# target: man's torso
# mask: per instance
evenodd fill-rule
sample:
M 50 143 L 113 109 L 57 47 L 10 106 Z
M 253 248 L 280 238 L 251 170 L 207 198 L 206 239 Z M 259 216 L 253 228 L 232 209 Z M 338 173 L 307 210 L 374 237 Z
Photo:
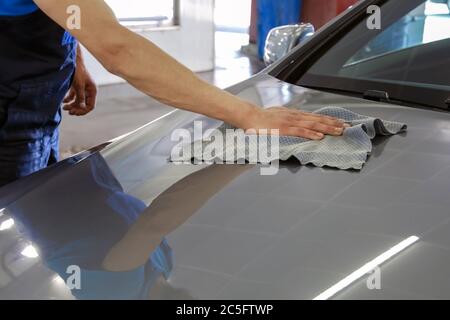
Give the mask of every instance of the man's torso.
M 39 10 L 32 0 L 0 0 L 0 46 L 0 67 L 2 71 L 0 75 L 0 98 L 13 98 L 17 95 L 21 82 L 32 80 L 37 80 L 43 77 L 46 78 L 58 72 L 69 63 L 74 63 L 74 53 L 75 41 L 68 33 Z

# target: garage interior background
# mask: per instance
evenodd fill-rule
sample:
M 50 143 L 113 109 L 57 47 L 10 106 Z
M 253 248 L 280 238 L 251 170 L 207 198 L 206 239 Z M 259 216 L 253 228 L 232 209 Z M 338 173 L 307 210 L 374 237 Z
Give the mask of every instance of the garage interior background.
M 224 88 L 247 78 L 265 67 L 260 58 L 267 31 L 274 26 L 300 22 L 312 22 L 317 29 L 356 2 L 356 0 L 163 0 L 159 1 L 137 0 L 104 0 L 110 5 L 121 22 L 136 32 L 146 37 L 208 81 Z M 129 132 L 171 111 L 171 109 L 145 96 L 127 84 L 121 79 L 108 72 L 85 50 L 86 65 L 99 86 L 99 97 L 96 109 L 90 114 L 84 117 L 72 117 L 65 114 L 61 128 L 61 156 L 64 158 Z

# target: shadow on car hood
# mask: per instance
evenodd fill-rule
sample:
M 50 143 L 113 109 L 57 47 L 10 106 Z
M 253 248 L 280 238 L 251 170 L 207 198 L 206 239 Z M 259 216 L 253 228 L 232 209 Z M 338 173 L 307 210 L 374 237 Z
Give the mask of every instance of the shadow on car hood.
M 219 122 L 186 112 L 177 111 L 97 150 L 50 168 L 0 190 L 5 216 L 1 217 L 15 220 L 17 226 L 0 232 L 3 263 L 0 269 L 0 298 L 72 298 L 71 291 L 58 279 L 65 278 L 48 262 L 70 253 L 72 263 L 80 265 L 82 270 L 97 270 L 116 274 L 134 270 L 146 264 L 159 270 L 149 258 L 164 240 L 171 247 L 173 260 L 169 282 L 152 280 L 148 295 L 152 298 L 255 299 L 312 299 L 404 240 L 414 235 L 418 240 L 381 265 L 376 275 L 379 286 L 371 291 L 366 284 L 375 274 L 363 276 L 337 291 L 333 298 L 349 299 L 450 298 L 450 274 L 447 267 L 450 262 L 450 197 L 450 114 L 379 103 L 316 91 L 288 84 L 265 75 L 260 75 L 229 90 L 264 107 L 279 105 L 298 106 L 309 112 L 325 106 L 343 107 L 361 114 L 408 123 L 408 133 L 374 140 L 374 150 L 362 171 L 347 171 L 301 166 L 295 160 L 281 163 L 278 174 L 262 177 L 259 165 L 177 165 L 166 161 L 177 141 L 171 141 L 171 133 L 178 128 L 192 129 L 193 120 L 202 119 L 208 127 L 219 126 Z M 39 258 L 24 255 L 22 250 L 31 244 L 36 248 Z M 94 298 L 104 299 L 105 292 L 100 289 Z M 73 249 L 81 240 L 84 249 Z M 151 282 L 147 273 L 142 282 Z

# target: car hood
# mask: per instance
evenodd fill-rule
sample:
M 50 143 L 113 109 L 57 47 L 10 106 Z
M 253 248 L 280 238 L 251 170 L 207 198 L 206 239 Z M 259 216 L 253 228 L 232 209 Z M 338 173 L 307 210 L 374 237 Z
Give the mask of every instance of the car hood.
M 156 249 L 160 241 L 165 241 L 172 250 L 169 282 L 154 281 L 150 298 L 251 299 L 312 299 L 318 296 L 339 299 L 381 299 L 450 298 L 450 211 L 450 114 L 375 102 L 317 91 L 284 83 L 264 73 L 229 89 L 233 93 L 263 106 L 300 106 L 308 112 L 327 106 L 343 107 L 358 113 L 408 123 L 408 132 L 392 137 L 375 139 L 373 151 L 362 171 L 345 171 L 299 165 L 295 160 L 282 163 L 276 176 L 262 176 L 259 165 L 213 166 L 188 164 L 176 165 L 167 161 L 175 144 L 172 134 L 178 128 L 192 129 L 192 120 L 202 120 L 210 127 L 219 126 L 219 122 L 182 111 L 175 111 L 126 136 L 76 156 L 0 190 L 1 207 L 6 207 L 2 219 L 13 219 L 16 226 L 0 231 L 0 250 L 3 260 L 0 270 L 0 298 L 72 298 L 71 292 L 63 282 L 61 272 L 54 268 L 52 262 L 80 243 L 80 251 L 69 251 L 76 265 L 79 254 L 81 268 L 102 270 L 113 249 L 116 254 L 107 264 L 110 271 L 119 272 L 133 270 L 146 261 L 141 258 L 149 248 Z M 376 258 L 387 256 L 379 268 L 359 269 Z M 389 250 L 407 239 L 415 241 L 391 256 Z M 39 258 L 30 251 L 30 242 L 36 248 Z M 106 298 L 101 291 L 94 298 Z M 362 273 L 354 279 L 355 270 Z

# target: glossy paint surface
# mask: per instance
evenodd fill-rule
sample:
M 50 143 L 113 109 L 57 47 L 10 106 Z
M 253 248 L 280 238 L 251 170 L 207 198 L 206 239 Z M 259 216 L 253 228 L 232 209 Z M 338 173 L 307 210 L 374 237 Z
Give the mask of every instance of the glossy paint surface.
M 176 111 L 128 135 L 90 152 L 82 154 L 0 190 L 1 207 L 6 207 L 0 223 L 8 218 L 19 221 L 12 227 L 0 232 L 0 252 L 2 259 L 0 270 L 0 298 L 72 299 L 71 292 L 48 265 L 48 259 L 74 241 L 88 241 L 94 236 L 101 245 L 86 246 L 84 264 L 97 266 L 103 264 L 116 272 L 131 270 L 141 265 L 164 237 L 173 251 L 174 268 L 168 282 L 154 284 L 149 298 L 252 299 L 312 299 L 412 235 L 420 239 L 382 265 L 380 271 L 380 290 L 367 288 L 368 274 L 331 297 L 337 299 L 381 299 L 450 298 L 450 196 L 450 114 L 374 102 L 316 91 L 284 83 L 263 73 L 229 90 L 264 107 L 280 105 L 301 107 L 311 111 L 327 106 L 340 106 L 362 114 L 408 123 L 408 133 L 374 141 L 374 150 L 362 171 L 347 171 L 301 166 L 295 161 L 281 162 L 279 172 L 273 176 L 262 176 L 258 165 L 212 166 L 176 165 L 167 161 L 175 141 L 171 141 L 171 133 L 178 128 L 192 128 L 192 120 L 203 120 L 204 126 L 213 127 L 221 123 L 185 112 Z M 124 217 L 138 205 L 146 206 L 135 223 L 113 223 L 116 215 Z M 27 257 L 21 253 L 32 239 L 40 257 Z M 122 199 L 126 204 L 117 211 L 110 199 Z

